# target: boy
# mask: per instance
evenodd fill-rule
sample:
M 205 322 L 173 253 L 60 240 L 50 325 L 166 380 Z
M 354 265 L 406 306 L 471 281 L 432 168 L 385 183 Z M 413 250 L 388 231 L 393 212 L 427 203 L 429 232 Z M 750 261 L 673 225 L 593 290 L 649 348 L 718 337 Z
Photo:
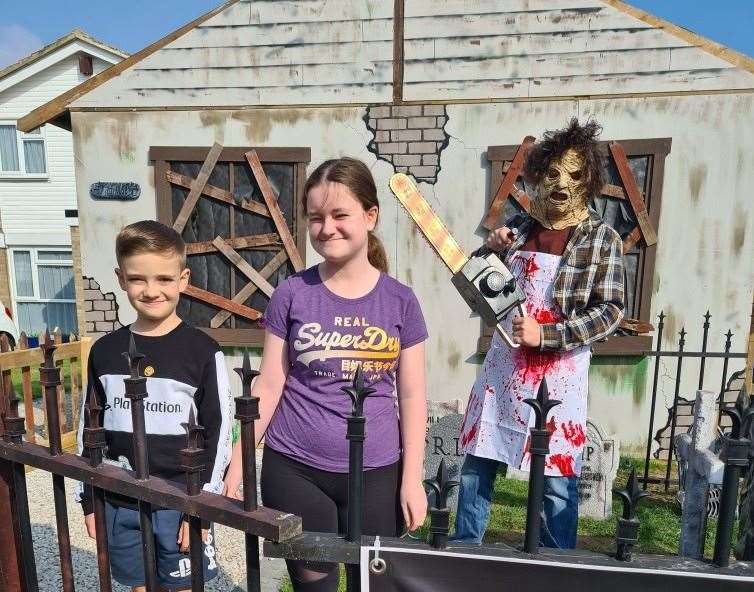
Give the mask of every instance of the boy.
M 129 339 L 132 334 L 137 350 L 146 356 L 140 365 L 142 375 L 147 377 L 148 398 L 144 400 L 150 475 L 175 481 L 185 487 L 185 476 L 180 467 L 180 450 L 186 447 L 186 434 L 181 424 L 188 421 L 190 409 L 194 409 L 198 423 L 204 427 L 206 466 L 202 476 L 205 490 L 221 494 L 223 472 L 230 458 L 230 391 L 223 355 L 217 343 L 204 333 L 185 324 L 176 314 L 180 294 L 188 286 L 190 271 L 186 266 L 185 243 L 174 229 L 148 219 L 126 226 L 116 237 L 117 278 L 137 316 L 136 321 L 101 338 L 93 345 L 89 359 L 89 384 L 93 385 L 103 410 L 103 423 L 107 440 L 106 461 L 131 469 L 133 464 L 131 411 L 123 380 L 130 372 L 122 353 L 128 351 Z M 136 500 L 108 492 L 106 506 L 111 569 L 113 577 L 136 592 L 145 590 L 141 535 Z M 171 591 L 190 590 L 190 561 L 188 557 L 188 523 L 181 520 L 181 513 L 173 510 L 154 510 L 153 525 L 156 544 L 157 582 L 162 589 Z M 82 504 L 88 535 L 93 538 L 97 537 L 90 491 L 80 486 L 77 497 Z M 205 580 L 217 575 L 212 532 L 205 531 Z M 81 451 L 85 414 L 82 410 L 78 436 Z
M 619 236 L 590 208 L 591 200 L 600 194 L 604 179 L 597 138 L 602 128 L 594 121 L 581 126 L 574 117 L 566 128 L 545 134 L 543 140 L 530 149 L 523 173 L 539 189 L 528 215 L 520 216 L 490 234 L 486 245 L 501 252 L 527 297 L 527 316 L 512 319 L 512 339 L 521 346 L 517 349 L 508 348 L 496 334 L 472 391 L 459 438 L 466 454 L 461 473 L 455 541 L 480 544 L 486 528 L 496 473 L 500 464 L 528 471 L 530 460 L 528 435 L 534 416 L 524 399 L 535 398 L 541 381 L 546 378 L 550 397 L 562 402 L 549 413 L 547 426 L 551 433 L 550 452 L 546 459 L 544 504 L 540 543 L 546 547 L 573 548 L 576 543 L 578 511 L 578 486 L 587 412 L 587 381 L 592 343 L 606 338 L 616 329 L 624 313 L 624 288 L 622 246 Z

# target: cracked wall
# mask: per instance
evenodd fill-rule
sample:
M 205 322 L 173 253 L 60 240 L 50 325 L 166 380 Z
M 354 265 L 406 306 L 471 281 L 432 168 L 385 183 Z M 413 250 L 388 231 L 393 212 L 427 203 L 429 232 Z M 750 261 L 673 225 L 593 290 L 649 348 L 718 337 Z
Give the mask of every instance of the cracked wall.
M 367 146 L 368 150 L 376 155 L 379 159 L 387 161 L 393 166 L 395 171 L 411 175 L 419 182 L 435 184 L 441 167 L 440 162 L 441 153 L 449 143 L 449 137 L 444 128 L 448 120 L 446 105 L 402 105 L 398 106 L 368 106 L 364 118 L 367 128 L 374 135 Z
M 98 282 L 92 278 L 83 276 L 83 300 L 85 331 L 86 335 L 94 340 L 122 326 L 118 318 L 118 305 L 114 292 L 103 293 Z

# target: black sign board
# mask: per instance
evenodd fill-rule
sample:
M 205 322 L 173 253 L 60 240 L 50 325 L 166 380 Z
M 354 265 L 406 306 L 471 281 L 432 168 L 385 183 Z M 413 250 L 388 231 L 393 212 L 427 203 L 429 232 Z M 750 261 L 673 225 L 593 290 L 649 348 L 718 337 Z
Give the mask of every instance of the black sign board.
M 137 183 L 129 182 L 95 182 L 90 187 L 90 196 L 96 200 L 114 200 L 121 201 L 136 200 L 140 194 L 140 188 Z
M 679 590 L 686 592 L 747 592 L 754 589 L 754 570 L 750 564 L 738 563 L 726 569 L 715 568 L 701 562 L 683 561 L 689 558 L 647 556 L 625 563 L 580 552 L 544 550 L 538 558 L 512 550 L 487 555 L 484 547 L 467 546 L 441 552 L 428 548 L 393 548 L 381 546 L 378 552 L 386 567 L 378 576 L 366 567 L 375 557 L 375 548 L 362 547 L 361 592 L 468 592 L 583 592 L 673 592 Z

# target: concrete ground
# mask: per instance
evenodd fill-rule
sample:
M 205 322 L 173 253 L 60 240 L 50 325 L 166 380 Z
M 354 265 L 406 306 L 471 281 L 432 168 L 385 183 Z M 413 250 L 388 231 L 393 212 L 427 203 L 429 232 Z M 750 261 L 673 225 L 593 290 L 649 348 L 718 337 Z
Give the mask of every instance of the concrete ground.
M 27 481 L 34 545 L 40 592 L 59 592 L 62 588 L 54 509 L 52 479 L 50 474 L 40 470 L 34 470 L 27 474 Z M 97 591 L 99 587 L 95 542 L 87 536 L 80 505 L 73 500 L 74 481 L 66 480 L 68 515 L 76 589 L 80 592 Z M 216 526 L 216 544 L 218 556 L 219 575 L 205 586 L 208 592 L 239 592 L 246 590 L 245 581 L 244 538 L 241 532 L 222 526 Z M 286 568 L 281 559 L 261 558 L 262 592 L 277 592 Z M 113 588 L 114 592 L 127 592 L 128 588 L 115 583 Z

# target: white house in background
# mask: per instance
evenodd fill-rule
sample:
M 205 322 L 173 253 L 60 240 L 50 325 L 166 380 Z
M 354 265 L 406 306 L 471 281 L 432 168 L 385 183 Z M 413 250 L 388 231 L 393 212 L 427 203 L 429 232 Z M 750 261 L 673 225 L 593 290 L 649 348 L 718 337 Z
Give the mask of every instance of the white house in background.
M 78 30 L 74 31 L 0 71 L 0 301 L 11 310 L 19 329 L 30 335 L 43 331 L 45 326 L 59 326 L 64 333 L 74 331 L 77 327 L 70 228 L 70 219 L 77 216 L 73 143 L 71 133 L 56 126 L 44 125 L 27 133 L 20 132 L 15 124 L 20 117 L 125 58 L 126 54 L 103 43 Z

